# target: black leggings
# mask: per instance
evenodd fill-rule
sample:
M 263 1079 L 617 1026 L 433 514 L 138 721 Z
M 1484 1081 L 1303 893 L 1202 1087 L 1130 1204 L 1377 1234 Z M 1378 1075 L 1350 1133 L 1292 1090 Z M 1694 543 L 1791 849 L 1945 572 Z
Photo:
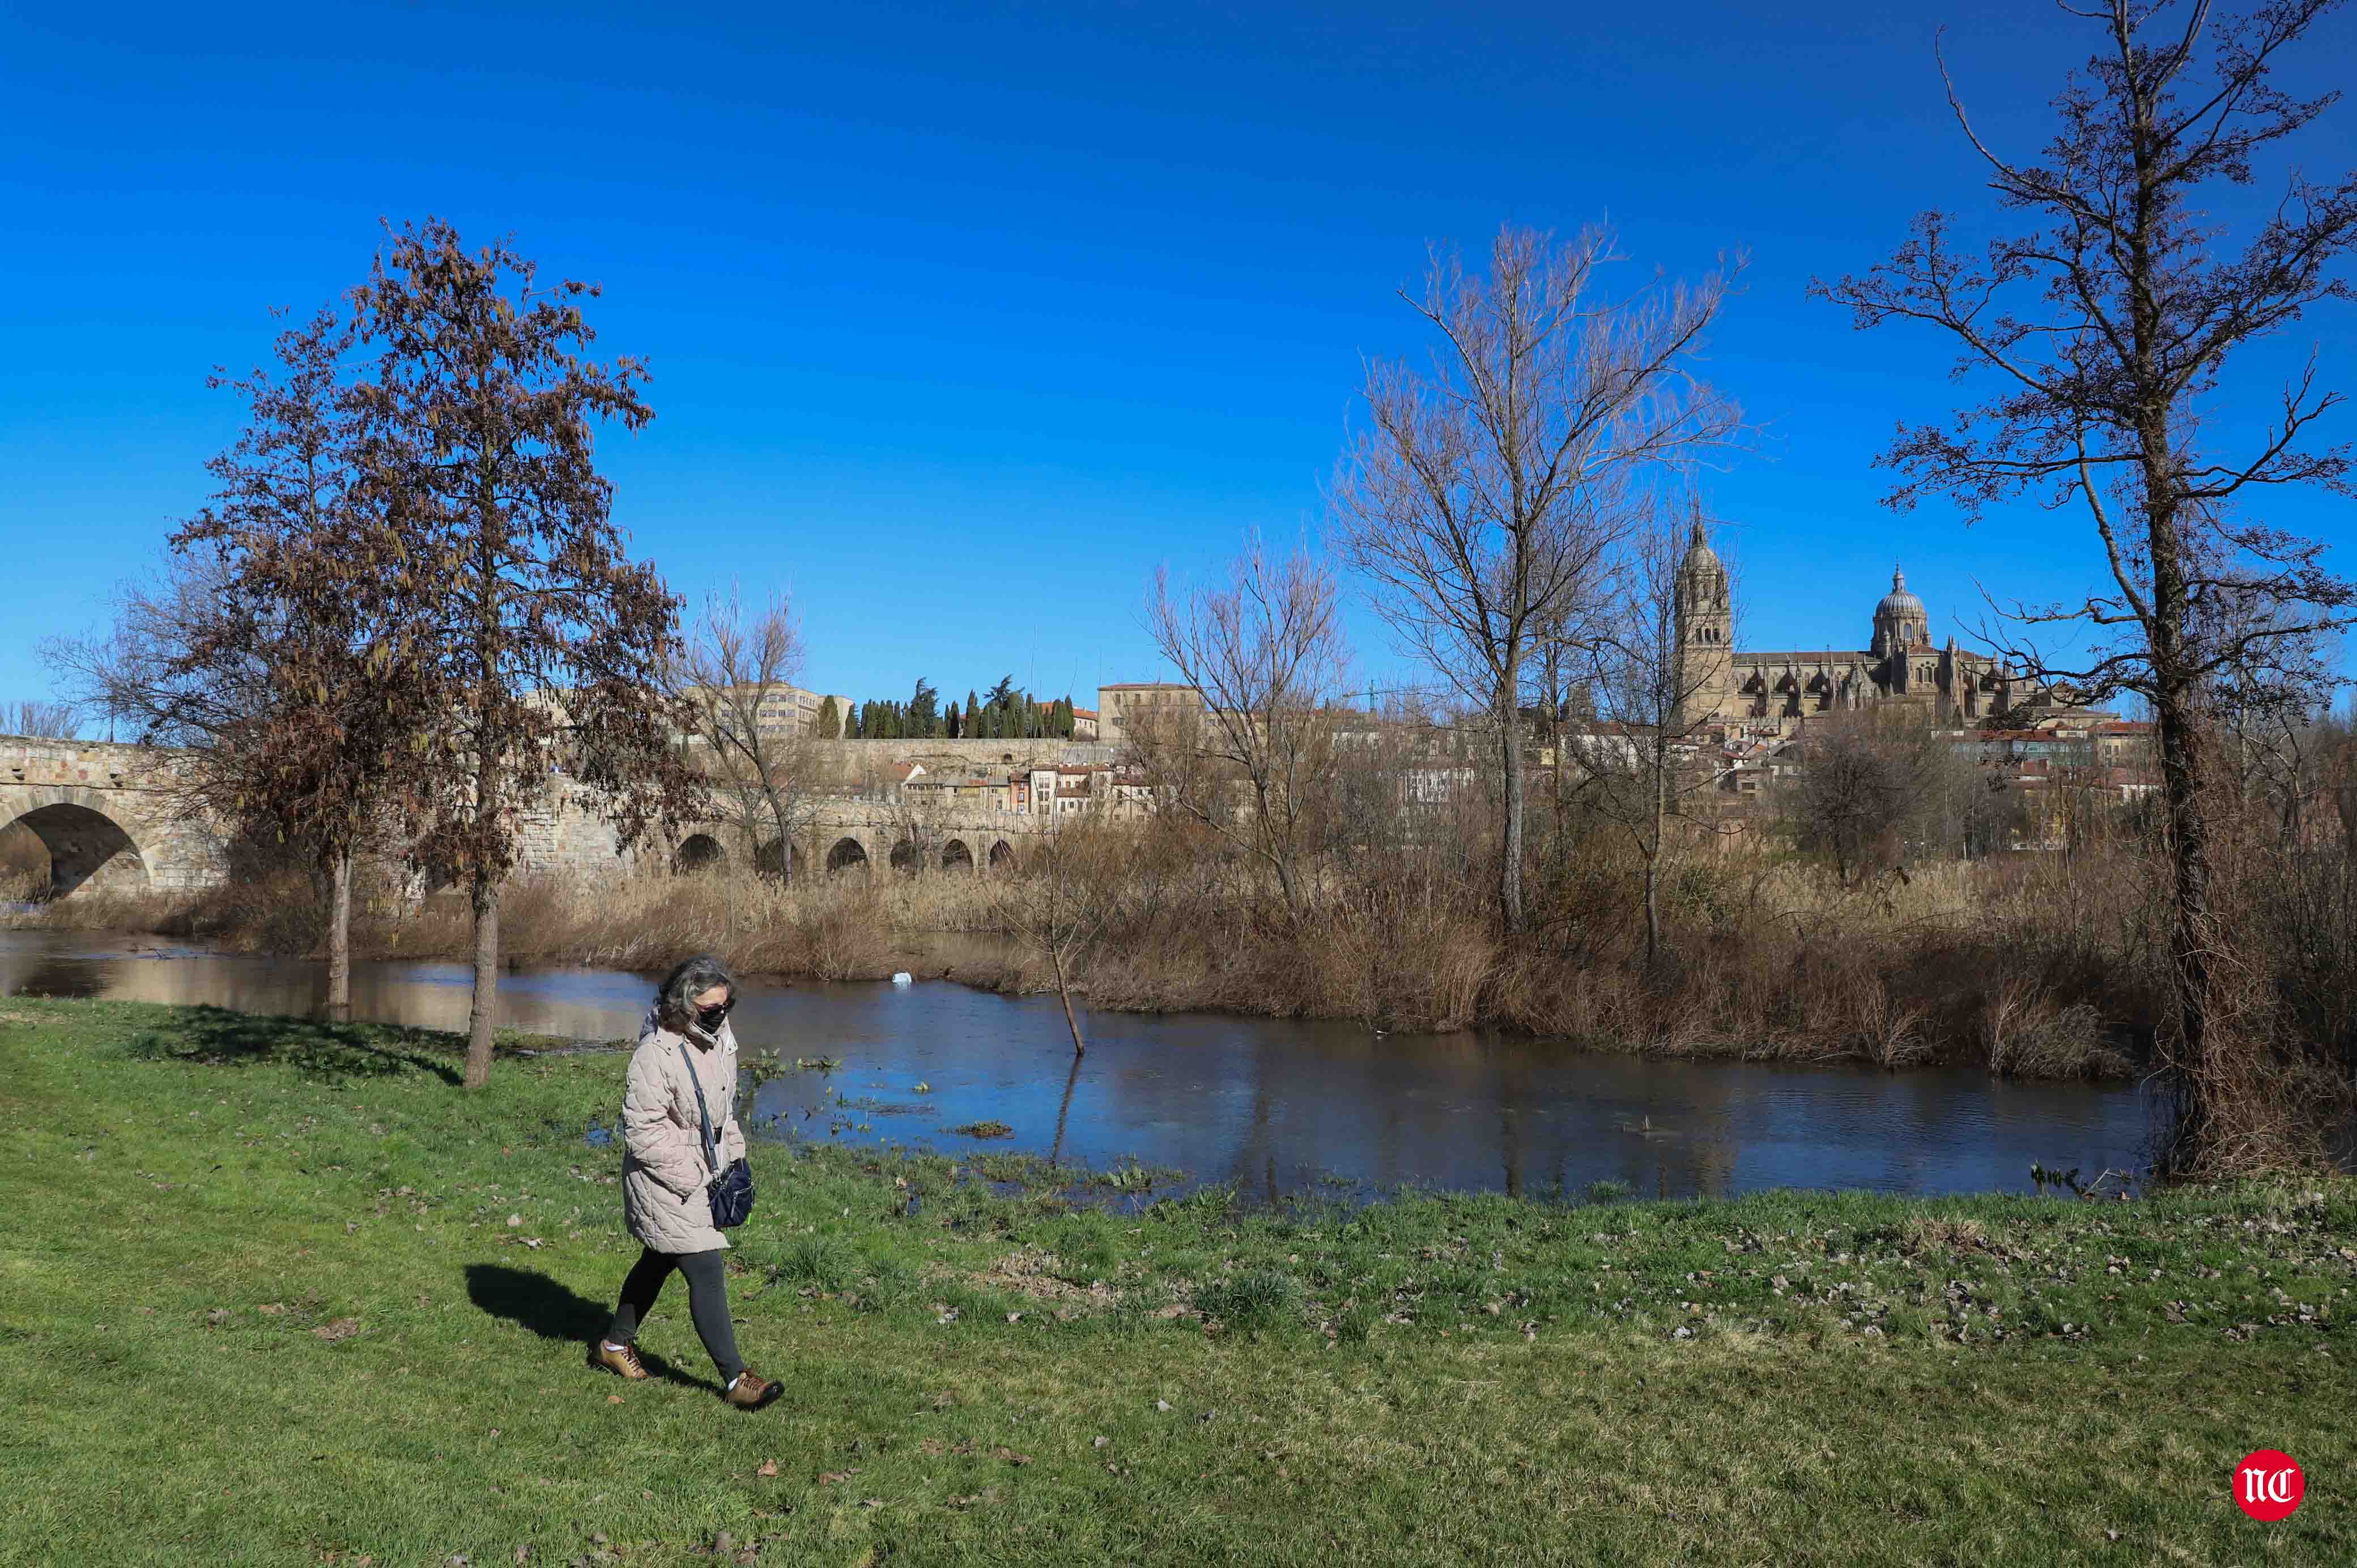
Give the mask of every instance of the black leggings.
M 733 1380 L 745 1368 L 737 1350 L 726 1299 L 722 1250 L 669 1255 L 646 1249 L 625 1280 L 613 1320 L 604 1337 L 608 1344 L 628 1345 L 635 1337 L 641 1316 L 651 1308 L 670 1273 L 676 1269 L 687 1278 L 693 1323 L 724 1382 Z

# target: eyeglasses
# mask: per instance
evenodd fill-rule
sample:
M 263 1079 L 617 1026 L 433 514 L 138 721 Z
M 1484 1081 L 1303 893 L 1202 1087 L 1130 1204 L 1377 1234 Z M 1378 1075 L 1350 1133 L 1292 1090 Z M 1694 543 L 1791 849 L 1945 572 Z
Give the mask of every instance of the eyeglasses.
M 721 1004 L 712 1006 L 697 1008 L 696 1015 L 698 1023 L 706 1030 L 716 1029 L 726 1019 L 735 1004 L 737 999 L 733 996 Z

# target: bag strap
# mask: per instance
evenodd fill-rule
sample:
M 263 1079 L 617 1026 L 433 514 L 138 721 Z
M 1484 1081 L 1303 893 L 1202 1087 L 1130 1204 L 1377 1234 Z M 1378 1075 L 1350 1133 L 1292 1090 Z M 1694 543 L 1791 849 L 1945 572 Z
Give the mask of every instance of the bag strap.
M 708 1167 L 716 1173 L 719 1169 L 716 1146 L 715 1143 L 704 1092 L 687 1045 L 682 1040 L 680 1047 L 683 1062 L 690 1073 L 698 1106 L 703 1146 Z

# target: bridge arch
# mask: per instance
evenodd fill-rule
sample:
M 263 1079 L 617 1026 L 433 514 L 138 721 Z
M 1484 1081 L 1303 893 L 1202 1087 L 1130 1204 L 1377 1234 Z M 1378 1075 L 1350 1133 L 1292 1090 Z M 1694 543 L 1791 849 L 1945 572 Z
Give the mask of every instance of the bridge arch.
M 866 849 L 856 836 L 846 835 L 836 841 L 828 851 L 825 862 L 826 870 L 831 875 L 852 869 L 866 869 L 871 865 Z
M 892 844 L 889 858 L 893 869 L 907 875 L 914 875 L 924 869 L 924 854 L 920 844 L 912 838 L 900 838 Z
M 942 848 L 941 855 L 942 869 L 945 872 L 960 872 L 971 874 L 975 869 L 973 852 L 962 838 L 952 838 Z
M 674 854 L 673 865 L 675 872 L 683 875 L 724 871 L 728 858 L 726 849 L 713 834 L 697 832 L 683 840 Z
M 760 844 L 757 857 L 757 871 L 762 876 L 773 879 L 791 876 L 797 877 L 805 870 L 807 856 L 802 848 L 783 843 L 780 840 L 772 839 Z
M 45 897 L 55 901 L 96 880 L 99 887 L 143 891 L 151 881 L 145 857 L 128 832 L 110 815 L 87 805 L 61 800 L 26 811 L 0 827 L 20 824 L 38 838 L 49 857 L 49 881 Z
M 1007 871 L 1015 869 L 1016 851 L 1008 841 L 1002 838 L 994 843 L 988 853 L 988 865 L 994 871 Z

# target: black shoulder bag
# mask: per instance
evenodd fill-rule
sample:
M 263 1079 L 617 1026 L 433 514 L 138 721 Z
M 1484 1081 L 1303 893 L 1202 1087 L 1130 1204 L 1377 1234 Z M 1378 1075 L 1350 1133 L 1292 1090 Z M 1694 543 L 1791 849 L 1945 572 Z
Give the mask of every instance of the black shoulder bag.
M 719 1174 L 706 1189 L 713 1226 L 724 1230 L 744 1225 L 753 1208 L 755 1190 L 748 1160 L 741 1157 L 730 1163 L 724 1170 L 719 1168 L 718 1151 L 700 1080 L 687 1045 L 683 1041 L 680 1047 L 696 1093 L 703 1144 L 708 1165 Z

